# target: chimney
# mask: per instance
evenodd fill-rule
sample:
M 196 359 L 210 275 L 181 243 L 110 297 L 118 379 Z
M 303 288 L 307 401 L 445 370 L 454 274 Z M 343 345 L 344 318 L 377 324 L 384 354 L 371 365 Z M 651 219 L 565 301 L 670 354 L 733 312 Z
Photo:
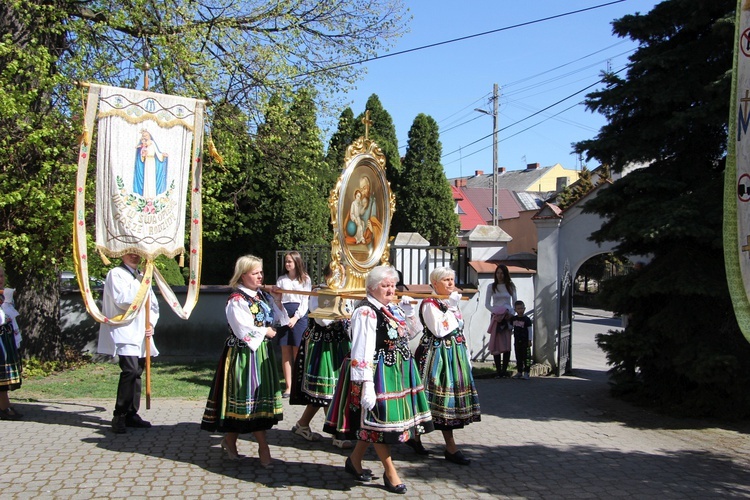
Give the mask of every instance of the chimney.
M 455 187 L 466 187 L 467 185 L 467 180 L 464 178 L 458 178 L 457 180 L 456 178 L 454 183 Z
M 527 170 L 532 170 L 540 168 L 540 163 L 529 163 L 531 164 L 527 164 Z
M 484 174 L 483 170 L 475 170 L 475 176 L 480 176 Z
M 498 172 L 500 174 L 502 174 L 506 172 L 506 168 L 504 167 L 499 167 Z

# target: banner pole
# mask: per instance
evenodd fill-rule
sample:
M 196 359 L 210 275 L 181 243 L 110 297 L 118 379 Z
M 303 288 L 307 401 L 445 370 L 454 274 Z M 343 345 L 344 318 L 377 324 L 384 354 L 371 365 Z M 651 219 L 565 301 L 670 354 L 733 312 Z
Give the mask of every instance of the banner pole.
M 151 398 L 151 379 L 150 366 L 151 350 L 150 348 L 151 338 L 145 336 L 145 372 L 146 394 L 146 408 L 147 410 L 151 408 L 150 402 Z M 146 310 L 145 319 L 146 317 L 145 328 L 148 331 L 150 323 L 150 290 L 145 305 Z

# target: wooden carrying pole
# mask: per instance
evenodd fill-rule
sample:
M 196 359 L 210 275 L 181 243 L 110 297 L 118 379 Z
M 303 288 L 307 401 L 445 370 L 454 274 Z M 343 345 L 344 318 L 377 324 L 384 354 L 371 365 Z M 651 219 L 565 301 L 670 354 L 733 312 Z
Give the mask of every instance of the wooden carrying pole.
M 146 410 L 150 409 L 151 389 L 150 366 L 151 348 L 150 350 L 151 339 L 145 335 L 145 331 L 144 330 L 145 342 L 145 372 L 146 394 Z M 149 290 L 145 305 L 146 309 L 145 322 L 145 330 L 148 330 L 150 325 L 150 302 L 151 290 Z M 143 67 L 144 73 L 144 83 L 143 87 L 145 92 L 149 90 L 149 78 L 148 74 L 150 67 L 149 63 L 145 62 Z
M 145 335 L 145 331 L 144 330 L 145 342 L 145 373 L 146 395 L 146 409 L 150 409 L 151 389 L 150 366 L 151 348 L 150 350 L 151 338 Z M 150 298 L 151 291 L 149 290 L 145 305 L 146 310 L 145 319 L 145 330 L 149 330 L 150 320 Z
M 429 298 L 448 299 L 450 295 L 439 295 L 431 293 L 420 293 L 405 291 L 397 291 L 395 296 L 408 296 L 412 298 Z M 294 294 L 308 296 L 318 296 L 319 292 L 315 291 L 293 290 L 280 289 L 276 288 L 274 292 L 284 294 Z M 341 296 L 345 298 L 361 299 L 365 298 L 365 293 L 354 293 L 341 294 Z M 477 289 L 457 289 L 457 291 L 462 294 L 467 294 L 476 293 Z M 274 286 L 262 285 L 261 288 L 268 292 L 274 291 Z M 469 297 L 463 296 L 462 295 L 461 300 L 469 300 Z

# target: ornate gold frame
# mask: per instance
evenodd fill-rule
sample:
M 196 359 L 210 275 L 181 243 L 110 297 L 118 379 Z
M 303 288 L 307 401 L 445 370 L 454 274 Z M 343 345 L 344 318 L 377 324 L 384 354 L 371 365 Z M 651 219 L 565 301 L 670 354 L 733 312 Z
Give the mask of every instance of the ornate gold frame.
M 375 266 L 388 263 L 390 251 L 389 233 L 392 216 L 395 210 L 395 199 L 385 174 L 386 159 L 379 146 L 368 137 L 370 123 L 368 110 L 362 123 L 365 123 L 365 136 L 357 139 L 347 149 L 344 162 L 345 167 L 330 195 L 329 206 L 331 213 L 331 222 L 334 232 L 331 251 L 331 267 L 334 273 L 328 284 L 331 290 L 360 291 L 364 289 L 364 279 L 368 272 Z M 358 205 L 362 214 L 362 224 L 357 232 L 356 225 L 351 216 L 356 192 L 360 193 L 362 199 L 367 199 L 366 203 Z

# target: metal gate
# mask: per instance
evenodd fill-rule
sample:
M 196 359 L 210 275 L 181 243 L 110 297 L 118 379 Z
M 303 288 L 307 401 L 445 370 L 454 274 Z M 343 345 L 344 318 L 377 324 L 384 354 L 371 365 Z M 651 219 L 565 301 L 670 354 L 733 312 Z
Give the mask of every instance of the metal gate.
M 558 338 L 557 341 L 558 351 L 557 376 L 568 374 L 572 371 L 572 358 L 571 354 L 572 342 L 572 310 L 573 288 L 573 280 L 570 271 L 569 262 L 566 261 L 560 283 L 559 318 Z

